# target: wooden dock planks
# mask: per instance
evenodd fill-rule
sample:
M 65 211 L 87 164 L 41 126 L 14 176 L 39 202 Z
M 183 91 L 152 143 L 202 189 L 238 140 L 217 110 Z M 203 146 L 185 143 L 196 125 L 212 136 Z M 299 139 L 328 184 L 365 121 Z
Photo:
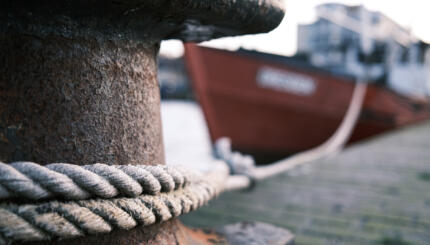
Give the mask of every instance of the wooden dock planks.
M 378 244 L 383 245 L 430 244 L 430 121 L 352 146 L 336 156 L 322 160 L 262 182 L 252 191 L 231 192 L 223 194 L 208 206 L 183 217 L 184 223 L 189 225 L 211 227 L 241 221 L 253 220 L 270 223 L 290 229 L 296 236 L 296 245 L 353 244 Z

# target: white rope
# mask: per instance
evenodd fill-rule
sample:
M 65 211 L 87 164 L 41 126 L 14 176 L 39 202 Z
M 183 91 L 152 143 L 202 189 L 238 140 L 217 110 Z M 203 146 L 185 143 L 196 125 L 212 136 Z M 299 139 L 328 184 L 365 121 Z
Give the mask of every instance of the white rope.
M 163 166 L 145 166 L 144 168 L 156 174 L 147 176 L 156 176 L 165 178 L 166 183 L 174 183 L 168 192 L 160 192 L 155 195 L 148 194 L 138 195 L 132 198 L 120 197 L 105 199 L 96 198 L 88 200 L 66 201 L 50 201 L 28 204 L 0 203 L 0 245 L 14 242 L 43 241 L 74 238 L 90 234 L 101 234 L 110 232 L 114 229 L 131 229 L 139 225 L 149 225 L 167 220 L 196 209 L 206 203 L 221 192 L 227 175 L 225 171 L 217 171 L 204 176 L 191 172 L 183 174 L 184 170 Z M 61 189 L 51 193 L 58 193 L 65 194 L 65 190 L 75 193 L 79 185 L 72 181 L 58 180 L 60 177 L 47 171 L 41 166 L 32 163 L 21 164 L 13 163 L 1 169 L 11 168 L 20 170 L 21 179 L 25 176 L 22 172 L 34 177 L 34 173 L 30 174 L 28 168 L 23 172 L 22 167 L 29 165 L 40 172 L 44 171 L 49 175 L 39 175 L 38 178 L 49 191 L 52 187 L 40 176 L 44 176 L 54 183 L 60 183 Z M 119 180 L 139 179 L 132 175 L 125 177 L 112 169 L 132 169 L 125 166 L 111 166 L 100 164 L 92 168 L 86 166 L 74 168 L 75 172 L 84 169 L 95 172 L 99 176 L 109 179 L 114 187 L 121 193 L 126 193 L 122 190 L 127 185 Z M 38 185 L 33 181 L 27 181 L 20 184 Z M 127 193 L 131 195 L 137 194 L 137 190 L 132 190 Z M 18 181 L 14 185 L 19 187 Z M 84 196 L 76 195 L 80 199 Z M 10 176 L 6 179 L 12 180 Z M 147 184 L 142 178 L 140 180 Z M 58 169 L 58 166 L 51 169 Z
M 267 178 L 273 176 L 309 162 L 328 156 L 339 151 L 343 148 L 350 136 L 358 120 L 365 97 L 367 85 L 366 83 L 356 83 L 352 98 L 347 111 L 340 125 L 334 134 L 325 142 L 321 145 L 317 147 L 301 153 L 296 154 L 291 157 L 267 166 L 260 167 L 255 169 L 252 174 L 257 180 Z
M 16 199 L 43 200 L 58 198 L 62 199 L 77 200 L 87 199 L 92 197 L 111 198 L 120 196 L 131 197 L 135 197 L 144 194 L 150 194 L 154 195 L 163 192 L 168 192 L 188 185 L 193 179 L 198 178 L 198 174 L 172 167 L 163 166 L 127 165 L 113 165 L 99 164 L 81 166 L 63 163 L 50 164 L 43 166 L 30 162 L 15 162 L 10 164 L 0 163 L 0 200 Z
M 349 105 L 346 113 L 340 125 L 333 135 L 328 140 L 318 147 L 302 152 L 280 161 L 261 167 L 256 167 L 254 161 L 251 157 L 235 152 L 231 152 L 231 144 L 230 140 L 226 138 L 222 138 L 217 141 L 215 145 L 215 155 L 227 163 L 230 167 L 233 173 L 239 175 L 234 181 L 232 180 L 226 188 L 229 190 L 245 188 L 251 184 L 250 180 L 242 176 L 249 176 L 253 181 L 265 179 L 284 172 L 301 165 L 330 155 L 339 151 L 343 148 L 350 137 L 358 120 L 365 97 L 367 87 L 367 83 L 363 82 L 357 82 Z

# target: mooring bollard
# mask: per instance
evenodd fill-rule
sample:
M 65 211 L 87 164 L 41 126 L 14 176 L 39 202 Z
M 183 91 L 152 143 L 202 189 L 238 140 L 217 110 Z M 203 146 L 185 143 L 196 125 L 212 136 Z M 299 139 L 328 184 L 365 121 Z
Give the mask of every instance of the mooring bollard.
M 19 161 L 32 161 L 42 164 L 61 162 L 83 165 L 95 163 L 149 165 L 164 163 L 160 111 L 160 102 L 156 58 L 161 40 L 175 38 L 187 41 L 201 41 L 224 36 L 247 34 L 270 31 L 280 23 L 284 13 L 279 1 L 267 1 L 249 0 L 245 1 L 221 0 L 204 1 L 198 0 L 170 1 L 144 0 L 93 1 L 73 0 L 62 1 L 46 0 L 42 1 L 10 0 L 1 3 L 0 14 L 0 161 L 6 162 Z M 129 231 L 118 230 L 104 236 L 89 236 L 78 239 L 63 241 L 72 244 L 87 244 L 94 241 L 100 244 L 174 244 L 188 239 L 178 221 L 174 220 L 148 227 L 135 228 Z

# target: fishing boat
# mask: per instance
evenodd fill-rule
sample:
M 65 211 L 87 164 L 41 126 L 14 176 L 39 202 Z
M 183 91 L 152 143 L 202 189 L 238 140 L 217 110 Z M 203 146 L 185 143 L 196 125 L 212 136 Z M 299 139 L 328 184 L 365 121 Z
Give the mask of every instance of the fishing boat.
M 353 76 L 316 67 L 293 58 L 245 50 L 229 51 L 199 46 L 192 44 L 185 44 L 185 60 L 196 96 L 203 110 L 212 142 L 222 137 L 229 137 L 235 150 L 252 155 L 259 163 L 270 162 L 320 145 L 336 131 L 346 112 L 352 96 L 356 80 Z M 428 99 L 411 97 L 399 94 L 386 87 L 369 83 L 359 118 L 348 142 L 350 144 L 396 128 L 422 121 L 430 117 L 430 108 Z

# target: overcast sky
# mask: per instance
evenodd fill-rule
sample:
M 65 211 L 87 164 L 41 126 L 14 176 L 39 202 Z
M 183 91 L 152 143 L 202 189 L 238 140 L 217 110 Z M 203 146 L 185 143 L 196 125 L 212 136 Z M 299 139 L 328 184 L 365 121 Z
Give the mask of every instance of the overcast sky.
M 269 33 L 264 34 L 241 36 L 243 37 L 223 38 L 203 43 L 204 45 L 221 48 L 230 49 L 236 49 L 240 47 L 278 54 L 287 55 L 295 54 L 297 42 L 297 24 L 310 23 L 315 20 L 315 7 L 320 4 L 330 2 L 336 2 L 351 5 L 362 4 L 372 10 L 377 10 L 385 14 L 406 28 L 410 28 L 415 36 L 427 42 L 430 42 L 430 0 L 334 0 L 330 1 L 324 0 L 285 0 L 286 4 L 286 16 L 278 28 Z M 183 52 L 182 43 L 174 40 L 172 41 L 163 41 L 160 52 L 165 55 L 174 56 L 180 56 Z

